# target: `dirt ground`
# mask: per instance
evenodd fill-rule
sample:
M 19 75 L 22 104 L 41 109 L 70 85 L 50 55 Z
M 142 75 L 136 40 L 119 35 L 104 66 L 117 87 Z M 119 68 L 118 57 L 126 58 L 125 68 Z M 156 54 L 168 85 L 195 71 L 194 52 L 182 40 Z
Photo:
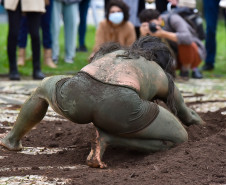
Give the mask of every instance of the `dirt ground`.
M 0 147 L 0 177 L 22 176 L 29 179 L 31 175 L 43 176 L 47 177 L 49 184 L 79 184 L 129 184 L 131 185 L 136 184 L 148 185 L 153 184 L 158 185 L 162 184 L 169 185 L 197 184 L 212 185 L 226 184 L 226 115 L 221 113 L 226 111 L 226 107 L 215 112 L 199 113 L 202 118 L 206 122 L 206 126 L 194 126 L 185 127 L 188 132 L 189 137 L 189 141 L 166 151 L 151 153 L 142 153 L 135 151 L 117 147 L 108 147 L 104 155 L 103 161 L 108 164 L 108 169 L 99 169 L 91 168 L 86 165 L 86 158 L 89 153 L 92 139 L 95 133 L 92 125 L 79 125 L 63 119 L 56 121 L 43 121 L 23 139 L 23 145 L 27 151 L 33 149 L 28 147 L 39 147 L 39 152 L 33 152 L 37 155 L 32 155 L 24 153 L 8 151 Z M 0 130 L 0 134 L 5 132 L 10 123 L 4 121 Z M 18 106 L 14 106 L 9 109 L 18 109 Z M 187 105 L 191 106 L 195 104 L 194 102 Z M 48 149 L 49 153 L 45 153 Z

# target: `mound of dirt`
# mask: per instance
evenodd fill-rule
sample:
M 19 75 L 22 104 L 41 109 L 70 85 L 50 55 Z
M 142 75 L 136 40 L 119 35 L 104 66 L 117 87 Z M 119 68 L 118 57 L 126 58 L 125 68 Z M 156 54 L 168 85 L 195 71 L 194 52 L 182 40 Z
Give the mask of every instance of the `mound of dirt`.
M 100 169 L 90 168 L 86 166 L 86 158 L 89 153 L 92 139 L 95 139 L 95 131 L 92 124 L 86 125 L 80 125 L 67 121 L 43 121 L 34 128 L 29 134 L 23 138 L 23 147 L 42 147 L 50 149 L 61 149 L 54 153 L 47 153 L 34 155 L 30 155 L 23 153 L 8 151 L 1 147 L 0 154 L 5 159 L 0 159 L 1 168 L 0 169 L 0 177 L 34 175 L 43 175 L 49 178 L 61 178 L 70 179 L 70 184 L 159 184 L 217 184 L 226 184 L 226 115 L 222 115 L 221 112 L 225 112 L 226 108 L 215 112 L 199 113 L 206 123 L 205 127 L 194 125 L 185 127 L 189 135 L 189 141 L 166 151 L 153 153 L 142 153 L 135 151 L 117 147 L 108 147 L 104 155 L 103 161 L 108 164 L 108 169 Z M 0 129 L 0 133 L 6 133 L 4 127 Z M 7 121 L 3 125 L 8 126 Z M 75 165 L 75 169 L 70 167 Z

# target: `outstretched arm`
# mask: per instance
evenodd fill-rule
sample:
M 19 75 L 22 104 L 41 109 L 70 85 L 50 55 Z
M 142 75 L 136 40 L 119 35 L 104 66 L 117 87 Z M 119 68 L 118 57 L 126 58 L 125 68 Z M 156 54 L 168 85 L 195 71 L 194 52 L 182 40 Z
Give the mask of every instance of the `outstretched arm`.
M 180 120 L 186 125 L 188 126 L 193 124 L 202 125 L 205 123 L 197 113 L 193 110 L 188 107 L 187 107 L 181 94 L 178 88 L 175 85 L 174 92 L 175 104 L 177 111 L 177 115 Z

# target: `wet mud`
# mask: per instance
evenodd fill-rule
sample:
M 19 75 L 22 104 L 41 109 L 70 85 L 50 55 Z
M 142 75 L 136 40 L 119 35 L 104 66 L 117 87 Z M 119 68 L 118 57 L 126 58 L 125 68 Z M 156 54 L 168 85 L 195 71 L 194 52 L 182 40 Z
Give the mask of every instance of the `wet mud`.
M 58 115 L 49 115 L 60 119 L 52 120 L 44 120 L 33 129 L 22 141 L 24 148 L 23 152 L 12 152 L 0 147 L 0 178 L 0 184 L 7 182 L 3 178 L 15 176 L 26 178 L 37 175 L 39 177 L 45 177 L 43 181 L 55 184 L 139 184 L 146 185 L 153 184 L 171 184 L 175 185 L 192 184 L 206 184 L 211 185 L 226 184 L 226 108 L 222 108 L 214 112 L 198 112 L 206 123 L 205 127 L 194 125 L 187 127 L 185 126 L 189 136 L 189 141 L 179 145 L 169 150 L 155 153 L 143 153 L 123 148 L 113 146 L 108 147 L 104 155 L 103 161 L 108 164 L 108 169 L 101 169 L 91 168 L 86 165 L 86 159 L 89 153 L 92 141 L 95 137 L 95 131 L 92 124 L 86 125 L 79 125 L 66 120 Z M 5 120 L 0 127 L 0 134 L 6 133 L 13 124 Z M 19 109 L 18 104 L 9 108 L 10 110 Z M 194 106 L 195 102 L 190 102 L 187 106 Z M 197 96 L 203 96 L 198 93 Z M 200 100 L 195 103 L 200 103 Z

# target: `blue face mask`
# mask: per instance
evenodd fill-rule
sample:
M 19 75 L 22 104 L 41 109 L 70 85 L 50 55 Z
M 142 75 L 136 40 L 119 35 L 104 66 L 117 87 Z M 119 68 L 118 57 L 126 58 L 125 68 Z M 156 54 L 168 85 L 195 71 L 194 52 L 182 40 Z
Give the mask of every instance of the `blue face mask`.
M 120 24 L 123 20 L 124 19 L 124 15 L 123 12 L 116 12 L 114 13 L 110 13 L 109 15 L 109 19 L 112 23 L 116 24 Z

